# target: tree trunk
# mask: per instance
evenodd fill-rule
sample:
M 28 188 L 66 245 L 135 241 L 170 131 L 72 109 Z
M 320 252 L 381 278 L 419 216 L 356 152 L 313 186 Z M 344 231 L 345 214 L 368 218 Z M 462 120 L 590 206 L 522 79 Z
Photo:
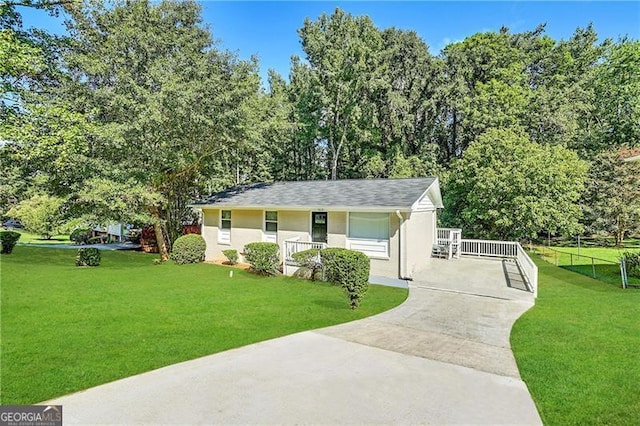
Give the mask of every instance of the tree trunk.
M 166 241 L 164 235 L 161 224 L 157 221 L 154 225 L 154 229 L 161 261 L 166 262 L 169 258 L 169 253 L 167 247 Z
M 159 212 L 157 208 L 153 208 L 152 215 L 154 218 L 154 228 L 158 249 L 159 254 L 162 262 L 168 261 L 169 257 L 168 247 L 166 242 L 165 235 L 162 228 Z
M 333 156 L 331 168 L 331 180 L 337 180 L 337 175 L 338 161 L 341 149 L 346 139 L 346 136 L 344 130 L 343 132 L 340 141 L 337 146 L 336 145 L 334 149 L 332 149 L 333 153 Z
M 331 170 L 331 180 L 336 180 L 337 178 L 337 165 L 338 159 L 337 154 L 334 153 Z
M 616 247 L 621 247 L 624 240 L 624 229 L 618 229 L 615 234 L 616 240 Z

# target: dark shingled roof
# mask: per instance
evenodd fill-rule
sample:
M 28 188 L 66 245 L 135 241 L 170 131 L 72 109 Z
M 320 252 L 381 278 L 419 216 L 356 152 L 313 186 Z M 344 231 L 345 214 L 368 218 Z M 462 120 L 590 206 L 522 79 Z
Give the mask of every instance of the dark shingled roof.
M 278 206 L 283 207 L 300 207 L 310 206 L 321 207 L 325 206 L 366 207 L 383 208 L 387 207 L 400 208 L 410 208 L 434 182 L 436 178 L 410 178 L 406 179 L 369 179 L 325 181 L 300 181 L 265 183 L 259 183 L 235 187 L 215 194 L 205 199 L 194 202 L 192 206 L 216 205 L 246 207 Z

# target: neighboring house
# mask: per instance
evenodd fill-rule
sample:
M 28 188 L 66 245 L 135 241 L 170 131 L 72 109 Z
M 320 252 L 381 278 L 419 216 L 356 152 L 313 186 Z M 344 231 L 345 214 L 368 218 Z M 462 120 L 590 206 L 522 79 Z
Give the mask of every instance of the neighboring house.
M 101 236 L 109 240 L 121 242 L 124 240 L 127 234 L 127 229 L 123 224 L 120 223 L 116 224 L 111 224 L 105 227 L 103 226 L 98 226 L 93 229 L 94 236 Z
M 246 244 L 258 241 L 267 241 L 279 243 L 284 262 L 291 253 L 315 246 L 343 247 L 363 252 L 371 258 L 371 275 L 392 278 L 410 278 L 414 270 L 426 261 L 437 239 L 436 222 L 436 210 L 443 207 L 438 178 L 410 178 L 406 179 L 387 179 L 283 182 L 254 184 L 236 187 L 219 193 L 191 205 L 202 212 L 202 235 L 207 243 L 206 260 L 224 259 L 222 250 L 233 248 L 241 254 Z

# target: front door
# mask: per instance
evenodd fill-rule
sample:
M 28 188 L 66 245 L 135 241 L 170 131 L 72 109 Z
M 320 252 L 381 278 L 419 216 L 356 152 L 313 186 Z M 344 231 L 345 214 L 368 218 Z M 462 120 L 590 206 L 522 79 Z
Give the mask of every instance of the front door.
M 327 243 L 327 212 L 312 212 L 312 242 L 320 242 Z

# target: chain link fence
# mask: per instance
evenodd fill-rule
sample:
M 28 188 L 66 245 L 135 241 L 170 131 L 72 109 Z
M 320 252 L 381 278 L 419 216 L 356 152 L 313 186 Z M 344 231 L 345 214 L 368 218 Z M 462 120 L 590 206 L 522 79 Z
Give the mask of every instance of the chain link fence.
M 593 278 L 601 281 L 619 286 L 623 288 L 640 288 L 640 278 L 629 276 L 628 269 L 623 261 L 614 262 L 609 260 L 562 251 L 554 248 L 542 246 L 536 246 L 532 249 L 543 259 L 555 265 Z

